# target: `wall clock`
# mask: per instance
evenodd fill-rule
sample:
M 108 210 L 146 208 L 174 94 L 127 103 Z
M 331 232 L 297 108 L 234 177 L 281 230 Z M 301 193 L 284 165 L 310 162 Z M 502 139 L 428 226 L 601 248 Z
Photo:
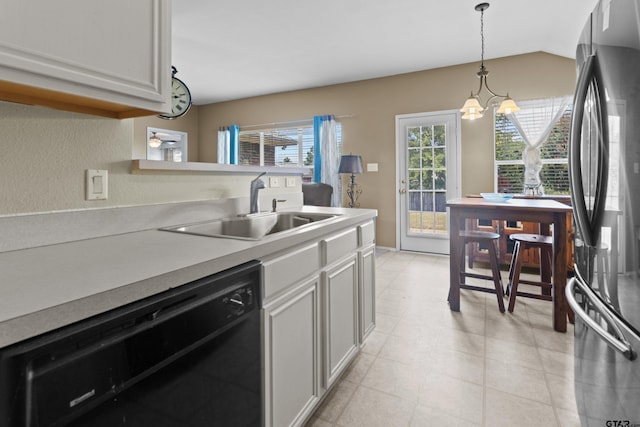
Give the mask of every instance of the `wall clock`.
M 176 77 L 177 70 L 173 65 L 172 67 L 171 99 L 171 111 L 172 112 L 158 115 L 158 117 L 165 119 L 175 119 L 180 117 L 187 113 L 191 106 L 192 100 L 190 92 L 185 83 Z

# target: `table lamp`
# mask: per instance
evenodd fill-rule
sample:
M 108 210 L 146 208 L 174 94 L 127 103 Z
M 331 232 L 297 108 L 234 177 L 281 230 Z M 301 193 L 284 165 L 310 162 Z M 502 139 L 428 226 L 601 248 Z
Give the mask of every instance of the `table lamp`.
M 347 194 L 349 198 L 349 208 L 359 207 L 357 200 L 362 192 L 362 190 L 359 185 L 355 183 L 355 174 L 359 174 L 363 173 L 362 163 L 360 155 L 350 155 L 342 155 L 341 158 L 338 173 L 345 174 L 351 174 L 350 178 L 350 182 L 347 189 Z

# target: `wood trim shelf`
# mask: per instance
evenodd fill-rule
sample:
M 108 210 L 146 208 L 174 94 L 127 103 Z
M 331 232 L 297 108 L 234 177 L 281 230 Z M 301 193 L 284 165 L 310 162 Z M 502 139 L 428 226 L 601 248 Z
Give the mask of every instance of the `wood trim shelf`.
M 305 167 L 283 167 L 248 165 L 233 165 L 212 163 L 196 162 L 175 162 L 139 159 L 137 160 L 132 160 L 131 171 L 134 174 L 154 173 L 163 172 L 208 173 L 229 173 L 233 174 L 244 173 L 251 174 L 265 172 L 274 175 L 301 175 L 310 173 L 310 169 Z

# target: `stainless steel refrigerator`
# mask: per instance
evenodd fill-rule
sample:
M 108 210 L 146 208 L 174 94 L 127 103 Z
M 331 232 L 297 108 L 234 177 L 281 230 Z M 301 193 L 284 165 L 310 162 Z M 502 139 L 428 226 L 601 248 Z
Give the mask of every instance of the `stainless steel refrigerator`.
M 575 391 L 578 410 L 582 426 L 640 426 L 640 263 L 639 239 L 640 215 L 640 0 L 600 0 L 585 26 L 577 48 L 578 80 L 574 100 L 569 160 L 575 235 L 575 277 L 569 281 L 566 291 L 568 300 L 576 314 L 574 359 Z

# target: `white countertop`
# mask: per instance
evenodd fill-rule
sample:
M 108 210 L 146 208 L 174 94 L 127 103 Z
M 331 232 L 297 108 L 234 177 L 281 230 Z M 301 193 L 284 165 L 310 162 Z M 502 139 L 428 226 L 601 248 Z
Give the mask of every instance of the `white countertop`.
M 0 253 L 0 348 L 60 327 L 255 259 L 259 259 L 269 255 L 363 222 L 376 216 L 376 210 L 361 209 L 323 208 L 306 206 L 300 211 L 338 213 L 342 215 L 322 223 L 311 224 L 253 241 L 207 237 L 156 230 L 141 231 Z

